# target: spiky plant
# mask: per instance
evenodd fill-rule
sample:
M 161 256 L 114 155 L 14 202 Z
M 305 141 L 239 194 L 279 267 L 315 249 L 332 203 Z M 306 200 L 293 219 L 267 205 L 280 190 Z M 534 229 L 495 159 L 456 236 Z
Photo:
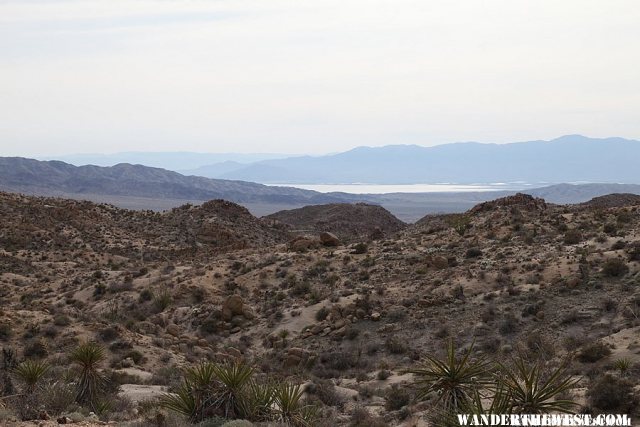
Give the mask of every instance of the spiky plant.
M 87 404 L 94 408 L 98 401 L 98 398 L 103 392 L 107 383 L 107 380 L 100 370 L 100 364 L 105 360 L 105 352 L 103 347 L 94 342 L 87 342 L 78 346 L 69 356 L 71 361 L 79 366 L 80 370 L 77 374 L 77 382 L 76 380 L 77 390 L 76 399 L 79 404 Z
M 162 406 L 168 409 L 179 413 L 188 417 L 191 422 L 198 422 L 203 420 L 213 414 L 213 409 L 216 404 L 214 396 L 214 391 L 216 380 L 216 368 L 215 364 L 208 362 L 204 362 L 186 370 L 183 382 L 175 393 L 163 395 L 160 400 Z
M 202 421 L 205 417 L 204 409 L 201 401 L 194 391 L 193 386 L 189 381 L 185 379 L 178 389 L 173 393 L 166 393 L 161 396 L 159 400 L 162 407 L 186 416 L 190 422 L 195 423 Z
M 226 418 L 234 418 L 242 415 L 243 397 L 243 389 L 250 381 L 255 370 L 250 366 L 244 363 L 237 362 L 224 365 L 215 365 L 215 375 L 220 384 L 216 399 L 220 408 L 222 409 L 222 415 Z
M 620 374 L 620 375 L 625 376 L 631 368 L 632 364 L 631 360 L 628 358 L 619 358 L 614 361 L 613 366 Z
M 469 400 L 468 400 L 455 410 L 440 408 L 434 408 L 428 415 L 428 420 L 433 427 L 460 427 L 460 422 L 458 418 L 458 413 L 467 414 L 471 416 L 475 415 L 479 416 L 493 414 L 509 414 L 511 410 L 510 395 L 500 386 L 491 387 L 490 393 L 485 394 L 479 390 L 475 390 Z
M 240 410 L 244 418 L 253 421 L 268 421 L 272 415 L 272 406 L 274 401 L 275 389 L 275 385 L 270 383 L 259 383 L 253 380 L 244 387 L 243 393 L 243 397 L 240 401 L 241 406 Z
M 523 358 L 519 357 L 514 360 L 511 366 L 499 364 L 500 370 L 498 376 L 498 383 L 509 396 L 510 408 L 511 412 L 534 414 L 554 412 L 571 413 L 578 404 L 570 400 L 558 398 L 561 394 L 575 387 L 581 381 L 572 377 L 568 372 L 569 359 L 566 360 L 556 368 L 546 372 L 541 361 L 529 363 Z
M 285 382 L 278 385 L 275 389 L 274 395 L 275 413 L 277 420 L 298 427 L 311 427 L 318 416 L 318 412 L 316 407 L 312 405 L 307 405 L 303 400 L 303 390 L 301 386 Z
M 225 365 L 220 365 L 209 362 L 204 362 L 186 370 L 183 383 L 175 393 L 162 396 L 161 403 L 164 407 L 187 416 L 193 422 L 198 422 L 217 414 L 229 419 L 244 415 L 244 411 L 248 408 L 244 401 L 244 389 L 250 381 L 254 371 L 252 367 L 242 363 L 236 363 Z
M 423 399 L 433 392 L 438 395 L 437 401 L 441 403 L 446 413 L 458 410 L 464 406 L 469 404 L 476 392 L 489 388 L 492 383 L 489 376 L 491 364 L 483 359 L 472 360 L 473 343 L 461 357 L 457 357 L 453 340 L 450 340 L 447 346 L 447 353 L 445 358 L 441 360 L 431 355 L 426 355 L 421 367 L 405 371 L 415 375 L 415 382 L 418 387 L 416 399 Z
M 12 371 L 14 376 L 15 377 L 24 384 L 24 394 L 32 394 L 36 389 L 38 384 L 45 375 L 46 375 L 50 368 L 49 364 L 43 361 L 30 360 L 28 359 L 16 366 Z

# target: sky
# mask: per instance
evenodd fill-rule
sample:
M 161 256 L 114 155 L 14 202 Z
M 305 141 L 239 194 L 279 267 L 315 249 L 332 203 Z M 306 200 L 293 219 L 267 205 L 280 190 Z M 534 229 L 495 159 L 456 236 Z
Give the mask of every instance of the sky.
M 347 150 L 361 145 L 415 144 L 428 146 L 457 141 L 507 142 L 554 138 L 566 134 L 640 139 L 640 3 L 636 0 L 233 0 L 0 0 L 0 156 L 35 156 L 132 151 L 257 152 L 320 154 Z

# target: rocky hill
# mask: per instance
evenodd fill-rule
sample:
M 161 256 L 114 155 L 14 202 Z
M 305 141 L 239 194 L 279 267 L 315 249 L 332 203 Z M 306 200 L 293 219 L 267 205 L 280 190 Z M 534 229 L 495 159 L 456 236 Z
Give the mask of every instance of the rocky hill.
M 616 193 L 593 198 L 589 201 L 584 203 L 585 206 L 604 208 L 620 207 L 629 206 L 640 205 L 640 195 L 624 193 Z
M 471 362 L 487 361 L 492 370 L 536 366 L 549 373 L 559 368 L 572 385 L 556 396 L 576 404 L 571 411 L 590 413 L 627 413 L 638 420 L 640 373 L 640 206 L 557 205 L 521 195 L 482 204 L 462 214 L 431 216 L 363 246 L 352 244 L 291 250 L 286 232 L 273 227 L 274 220 L 260 221 L 235 204 L 216 200 L 199 207 L 185 206 L 166 213 L 137 212 L 84 202 L 2 194 L 0 236 L 0 345 L 4 350 L 4 364 L 0 364 L 0 389 L 6 398 L 0 421 L 7 425 L 19 418 L 66 417 L 64 421 L 101 419 L 116 425 L 187 425 L 189 419 L 157 399 L 166 392 L 184 393 L 183 370 L 198 367 L 201 361 L 245 363 L 254 379 L 242 393 L 272 384 L 299 384 L 302 402 L 293 413 L 315 426 L 441 426 L 443 406 L 435 393 L 422 393 L 420 368 L 428 369 L 427 356 L 444 361 L 449 342 L 460 357 L 469 351 Z M 93 406 L 76 399 L 74 378 L 80 371 L 73 352 L 90 340 L 105 352 L 97 365 L 113 386 L 100 391 L 111 404 L 90 417 Z M 31 390 L 11 366 L 35 361 L 49 365 L 49 373 L 38 381 L 26 400 L 9 396 Z M 242 414 L 254 425 L 266 425 L 281 415 L 268 410 Z M 317 218 L 329 218 L 326 206 L 322 214 L 302 209 L 301 223 L 314 225 Z M 210 416 L 239 418 L 238 413 L 211 408 Z M 354 206 L 341 210 L 360 209 L 382 215 L 372 207 Z
M 62 251 L 66 253 L 91 253 L 102 258 L 110 255 L 132 258 L 139 256 L 145 259 L 172 259 L 190 254 L 220 252 L 251 247 L 263 247 L 287 240 L 286 233 L 252 216 L 245 208 L 231 202 L 220 200 L 210 201 L 200 206 L 186 205 L 164 213 L 124 210 L 110 205 L 56 198 L 41 198 L 0 192 L 0 214 L 3 219 L 0 229 L 0 247 L 6 251 Z
M 363 203 L 349 204 L 335 204 L 308 206 L 298 209 L 281 211 L 267 216 L 265 218 L 289 225 L 294 232 L 310 232 L 314 233 L 331 232 L 344 241 L 350 241 L 374 237 L 379 238 L 391 235 L 403 229 L 406 225 L 381 206 L 372 205 Z

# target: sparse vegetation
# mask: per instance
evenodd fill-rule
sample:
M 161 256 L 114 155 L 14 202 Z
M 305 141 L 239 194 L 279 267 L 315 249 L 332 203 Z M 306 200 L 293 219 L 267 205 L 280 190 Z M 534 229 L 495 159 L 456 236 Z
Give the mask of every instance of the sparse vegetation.
M 230 421 L 298 425 L 397 425 L 403 421 L 445 424 L 451 412 L 582 412 L 627 411 L 633 414 L 639 379 L 634 328 L 640 325 L 639 265 L 634 258 L 640 235 L 640 220 L 633 208 L 548 205 L 538 199 L 521 196 L 488 202 L 460 215 L 432 215 L 411 226 L 395 222 L 378 232 L 358 223 L 324 223 L 317 233 L 295 238 L 283 224 L 258 220 L 235 205 L 219 202 L 161 213 L 127 211 L 86 202 L 4 196 L 1 241 L 13 249 L 0 254 L 0 341 L 3 347 L 0 386 L 6 408 L 17 419 L 38 419 L 43 410 L 52 418 L 73 416 L 134 425 L 222 424 Z M 326 228 L 340 236 L 338 246 L 322 246 L 317 235 Z M 576 229 L 580 233 L 579 243 L 569 243 Z M 589 392 L 574 388 L 578 379 Z

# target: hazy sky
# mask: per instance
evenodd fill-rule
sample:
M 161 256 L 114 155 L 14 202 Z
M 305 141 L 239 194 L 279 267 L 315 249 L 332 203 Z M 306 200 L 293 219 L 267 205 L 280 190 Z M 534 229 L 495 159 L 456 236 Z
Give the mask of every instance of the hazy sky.
M 429 145 L 457 141 L 502 142 L 551 138 L 574 132 L 596 137 L 617 136 L 640 139 L 640 1 L 636 0 L 441 0 L 0 0 L 0 155 L 52 155 L 77 152 L 168 151 L 323 153 L 348 149 L 358 145 L 412 144 Z

